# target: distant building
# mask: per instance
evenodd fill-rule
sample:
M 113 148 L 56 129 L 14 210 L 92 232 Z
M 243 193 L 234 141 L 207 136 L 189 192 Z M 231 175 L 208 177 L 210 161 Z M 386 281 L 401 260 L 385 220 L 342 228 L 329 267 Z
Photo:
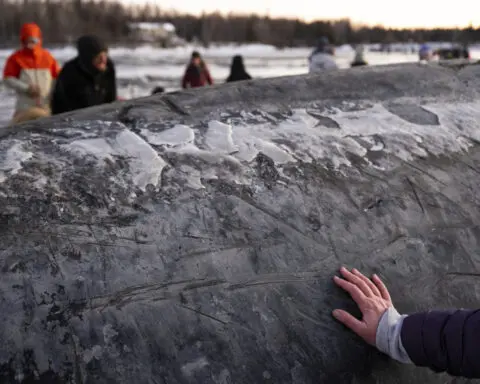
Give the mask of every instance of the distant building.
M 183 45 L 185 44 L 185 40 L 177 36 L 175 26 L 170 23 L 139 22 L 138 22 L 128 23 L 130 40 L 137 43 L 149 43 L 162 46 L 163 47 L 173 47 Z

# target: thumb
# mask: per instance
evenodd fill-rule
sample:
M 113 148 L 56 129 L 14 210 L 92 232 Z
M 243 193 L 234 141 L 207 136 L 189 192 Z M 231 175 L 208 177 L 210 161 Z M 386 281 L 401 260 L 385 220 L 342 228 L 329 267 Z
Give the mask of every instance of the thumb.
M 363 323 L 357 319 L 349 313 L 343 310 L 334 310 L 332 314 L 333 314 L 333 317 L 357 334 L 361 334 L 363 327 Z

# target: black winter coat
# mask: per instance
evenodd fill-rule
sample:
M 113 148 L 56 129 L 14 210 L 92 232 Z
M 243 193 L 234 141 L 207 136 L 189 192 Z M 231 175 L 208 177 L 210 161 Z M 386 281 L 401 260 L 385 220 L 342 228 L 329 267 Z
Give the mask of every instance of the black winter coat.
M 416 366 L 426 366 L 438 372 L 445 371 L 451 375 L 472 378 L 480 378 L 480 310 L 452 310 L 450 311 L 433 311 L 414 314 L 406 317 L 403 322 L 401 332 L 402 343 L 409 357 Z
M 104 72 L 98 72 L 88 71 L 77 57 L 64 65 L 57 79 L 52 96 L 51 104 L 52 114 L 57 114 L 112 102 L 117 99 L 115 67 L 112 61 L 108 59 L 107 70 Z

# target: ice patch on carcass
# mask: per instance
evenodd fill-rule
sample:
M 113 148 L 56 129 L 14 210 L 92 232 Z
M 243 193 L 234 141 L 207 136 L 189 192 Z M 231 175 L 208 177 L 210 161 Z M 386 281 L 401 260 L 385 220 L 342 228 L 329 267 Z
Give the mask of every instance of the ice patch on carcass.
M 102 356 L 103 352 L 103 348 L 99 345 L 95 345 L 90 349 L 86 349 L 83 353 L 83 360 L 86 364 L 90 363 L 93 359 L 98 360 L 100 360 Z
M 117 156 L 125 159 L 129 166 L 129 174 L 134 184 L 144 191 L 149 184 L 158 186 L 162 170 L 166 166 L 165 162 L 150 145 L 137 135 L 128 129 L 124 129 L 113 138 L 90 139 L 74 141 L 66 146 L 66 148 L 81 155 L 91 155 L 98 159 L 109 159 L 113 162 Z
M 181 367 L 181 371 L 185 376 L 190 377 L 194 375 L 196 371 L 198 371 L 209 365 L 208 361 L 205 357 L 201 357 L 193 361 L 185 364 Z
M 211 121 L 208 125 L 208 129 L 205 136 L 205 142 L 206 148 L 215 152 L 226 154 L 230 154 L 238 151 L 238 147 L 233 143 L 232 134 L 232 128 L 230 125 L 226 124 L 216 121 Z
M 271 158 L 276 164 L 282 164 L 295 161 L 294 157 L 290 154 L 288 149 L 276 144 L 271 141 L 273 138 L 271 127 L 265 126 L 235 126 L 233 129 L 233 142 L 238 148 L 238 152 L 234 154 L 235 157 L 242 161 L 252 162 L 260 152 Z
M 193 142 L 195 138 L 194 130 L 187 126 L 179 124 L 170 129 L 165 130 L 161 132 L 152 132 L 147 129 L 142 129 L 140 133 L 147 141 L 149 143 L 153 145 L 159 145 L 176 146 L 185 144 Z
M 389 111 L 381 103 L 362 110 L 348 110 L 333 109 L 318 112 L 337 122 L 340 128 L 335 130 L 320 126 L 316 118 L 307 113 L 306 109 L 295 109 L 290 117 L 278 124 L 266 123 L 255 125 L 236 125 L 231 128 L 224 124 L 221 129 L 225 132 L 218 147 L 225 148 L 225 141 L 229 143 L 228 147 L 237 147 L 238 151 L 233 154 L 238 160 L 250 162 L 261 152 L 273 159 L 277 165 L 300 160 L 306 162 L 324 160 L 324 167 L 329 163 L 338 170 L 342 165 L 351 166 L 351 155 L 363 158 L 365 163 L 383 169 L 383 167 L 370 162 L 367 157 L 368 152 L 391 154 L 404 161 L 411 161 L 417 157 L 426 157 L 430 154 L 438 155 L 467 150 L 472 144 L 472 140 L 480 141 L 480 132 L 478 122 L 480 103 L 441 104 L 432 104 L 422 107 L 438 116 L 441 125 L 414 124 Z M 228 136 L 231 129 L 231 143 Z M 216 147 L 211 145 L 212 151 Z
M 24 149 L 24 143 L 17 141 L 15 141 L 13 145 L 3 154 L 0 154 L 0 182 L 5 181 L 9 175 L 14 175 L 18 173 L 22 168 L 22 163 L 32 158 L 33 153 Z
M 221 179 L 228 180 L 237 184 L 245 184 L 249 182 L 248 177 L 245 176 L 244 171 L 245 167 L 243 167 L 240 161 L 233 156 L 226 154 L 221 151 L 209 150 L 201 149 L 192 143 L 176 148 L 166 150 L 178 156 L 190 157 L 201 161 L 208 164 L 208 167 L 201 166 L 197 163 L 195 167 L 197 171 L 193 172 L 188 172 L 188 168 L 184 168 L 184 176 L 190 179 L 186 181 L 191 185 L 202 185 L 201 178 L 210 179 Z

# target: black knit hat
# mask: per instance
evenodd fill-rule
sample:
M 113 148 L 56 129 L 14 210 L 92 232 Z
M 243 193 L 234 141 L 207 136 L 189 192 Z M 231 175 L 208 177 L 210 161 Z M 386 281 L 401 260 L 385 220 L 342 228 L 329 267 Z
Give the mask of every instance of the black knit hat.
M 82 62 L 90 64 L 93 58 L 99 54 L 99 53 L 108 51 L 108 46 L 99 38 L 95 36 L 87 35 L 79 38 L 77 42 L 77 48 L 79 57 Z

